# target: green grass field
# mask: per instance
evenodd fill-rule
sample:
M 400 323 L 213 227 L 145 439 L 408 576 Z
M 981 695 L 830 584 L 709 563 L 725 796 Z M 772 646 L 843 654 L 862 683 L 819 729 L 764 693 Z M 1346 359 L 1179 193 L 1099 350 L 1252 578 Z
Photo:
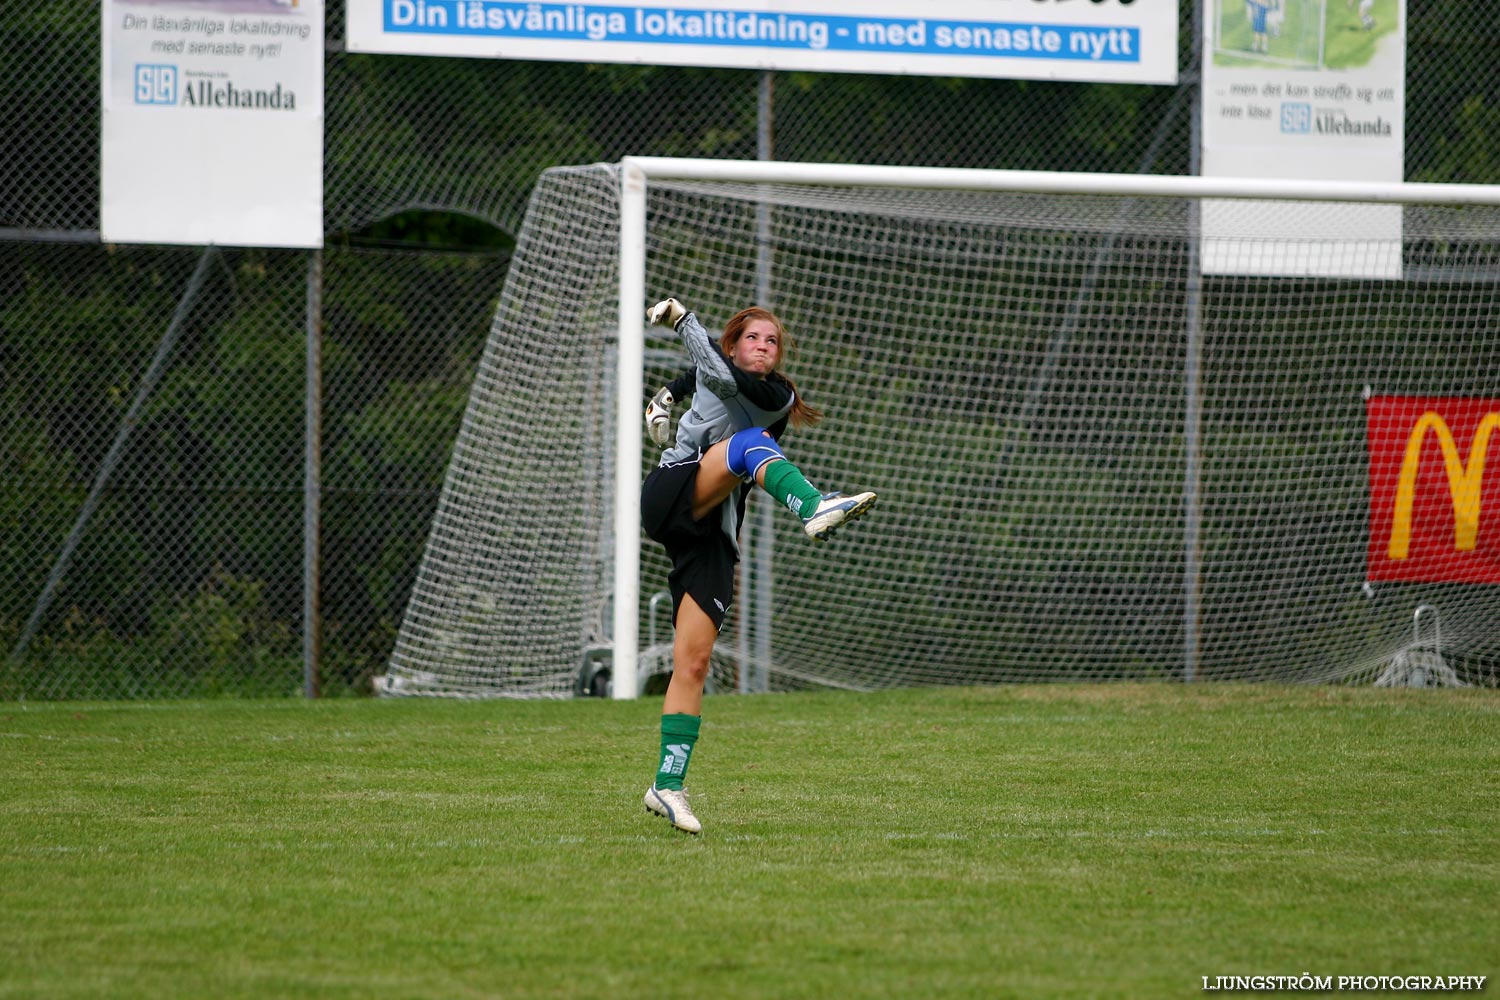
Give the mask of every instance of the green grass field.
M 1224 975 L 1500 975 L 1500 692 L 1107 684 L 711 698 L 690 782 L 706 834 L 693 839 L 644 814 L 639 800 L 654 768 L 659 699 L 544 703 L 380 701 L 0 705 L 0 997 L 1162 997 L 1203 995 L 1202 978 Z

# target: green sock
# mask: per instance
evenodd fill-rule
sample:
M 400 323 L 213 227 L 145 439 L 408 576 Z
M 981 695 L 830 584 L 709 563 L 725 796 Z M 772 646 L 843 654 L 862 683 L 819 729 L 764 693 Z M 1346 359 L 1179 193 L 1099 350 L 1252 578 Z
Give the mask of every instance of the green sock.
M 701 723 L 701 717 L 684 714 L 663 714 L 661 724 L 661 762 L 654 784 L 657 789 L 681 790 L 692 751 L 698 737 Z
M 796 466 L 785 460 L 778 460 L 770 463 L 765 470 L 762 483 L 764 490 L 794 513 L 806 520 L 816 509 L 823 494 L 807 480 Z

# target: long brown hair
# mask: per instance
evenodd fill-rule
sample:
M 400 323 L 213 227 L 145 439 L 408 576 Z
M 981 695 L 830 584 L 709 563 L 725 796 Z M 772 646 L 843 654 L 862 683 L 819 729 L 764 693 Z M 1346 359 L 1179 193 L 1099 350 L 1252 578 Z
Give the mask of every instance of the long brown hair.
M 782 322 L 775 314 L 761 307 L 753 306 L 741 310 L 726 322 L 719 344 L 726 355 L 731 353 L 751 321 L 766 320 L 774 324 L 778 335 L 779 347 L 776 366 L 772 369 L 791 389 L 794 394 L 794 404 L 788 416 L 791 424 L 797 427 L 811 426 L 822 419 L 824 413 L 806 402 L 802 394 L 791 380 L 781 370 L 781 364 L 795 351 L 795 341 Z

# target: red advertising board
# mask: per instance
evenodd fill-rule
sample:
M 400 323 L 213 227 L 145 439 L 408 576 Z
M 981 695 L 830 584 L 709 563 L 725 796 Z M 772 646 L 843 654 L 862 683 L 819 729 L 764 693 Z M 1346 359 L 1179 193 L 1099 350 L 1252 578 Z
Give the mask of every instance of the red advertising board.
M 1500 399 L 1445 397 L 1375 396 L 1367 401 L 1367 436 L 1369 460 L 1370 525 L 1367 577 L 1372 581 L 1500 583 L 1500 519 L 1494 512 L 1500 501 L 1500 469 L 1487 477 L 1489 453 L 1500 423 Z

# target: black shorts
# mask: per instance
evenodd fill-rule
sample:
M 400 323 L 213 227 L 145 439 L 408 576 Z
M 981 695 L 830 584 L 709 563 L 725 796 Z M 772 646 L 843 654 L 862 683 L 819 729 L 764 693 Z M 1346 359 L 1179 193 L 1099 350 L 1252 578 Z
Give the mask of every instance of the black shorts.
M 699 466 L 695 459 L 655 468 L 647 477 L 642 488 L 641 505 L 643 527 L 647 535 L 664 547 L 673 565 L 667 580 L 673 597 L 674 622 L 684 596 L 689 595 L 710 618 L 718 629 L 722 628 L 733 598 L 737 552 L 724 530 L 723 510 L 716 510 L 698 521 L 692 518 L 692 497 Z M 741 497 L 725 501 L 732 504 L 738 499 L 735 524 L 739 524 Z

